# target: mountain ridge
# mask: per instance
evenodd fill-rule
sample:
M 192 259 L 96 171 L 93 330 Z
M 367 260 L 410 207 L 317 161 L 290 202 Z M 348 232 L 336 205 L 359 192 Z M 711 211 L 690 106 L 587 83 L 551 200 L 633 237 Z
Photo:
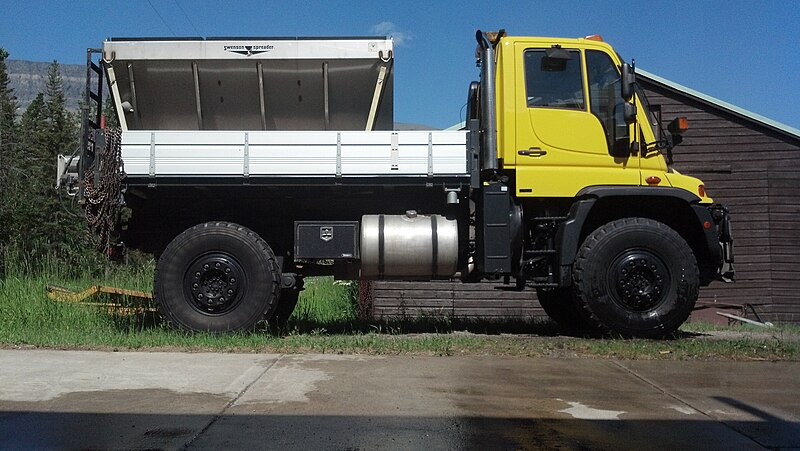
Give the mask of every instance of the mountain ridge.
M 17 100 L 19 108 L 18 113 L 21 115 L 40 92 L 45 92 L 50 62 L 39 62 L 9 59 L 6 62 L 10 85 Z M 63 81 L 67 110 L 77 112 L 83 95 L 83 91 L 85 87 L 86 66 L 77 64 L 58 64 Z

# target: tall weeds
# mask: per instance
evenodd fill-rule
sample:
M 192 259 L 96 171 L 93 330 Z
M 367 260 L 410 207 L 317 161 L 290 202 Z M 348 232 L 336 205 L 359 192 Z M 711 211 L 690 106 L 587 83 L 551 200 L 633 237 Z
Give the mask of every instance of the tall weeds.
M 152 260 L 144 260 L 132 265 L 122 265 L 105 261 L 101 256 L 82 261 L 77 259 L 66 259 L 38 248 L 35 253 L 25 252 L 23 247 L 11 245 L 4 248 L 1 256 L 4 263 L 4 274 L 0 280 L 0 342 L 11 343 L 32 343 L 59 346 L 77 345 L 119 335 L 125 335 L 142 330 L 146 322 L 152 324 L 154 319 L 139 315 L 121 315 L 102 307 L 52 301 L 46 295 L 47 285 L 56 285 L 75 290 L 81 290 L 96 284 L 110 285 L 145 291 L 152 290 Z M 107 297 L 102 295 L 92 300 L 101 303 L 112 301 Z
M 84 258 L 68 258 L 41 247 L 11 245 L 0 250 L 4 271 L 0 279 L 0 343 L 31 344 L 50 346 L 115 345 L 133 346 L 137 343 L 151 345 L 187 339 L 182 333 L 169 329 L 155 313 L 128 314 L 130 311 L 109 309 L 103 306 L 53 301 L 46 296 L 47 285 L 55 285 L 78 291 L 94 285 L 105 285 L 147 292 L 152 290 L 154 262 L 151 256 L 133 253 L 128 264 L 109 262 L 100 255 L 90 253 Z M 331 277 L 307 278 L 292 320 L 296 323 L 339 324 L 355 320 L 355 283 L 335 282 Z M 112 299 L 106 295 L 97 295 L 88 301 L 95 304 L 118 303 L 131 307 L 140 305 L 131 300 Z

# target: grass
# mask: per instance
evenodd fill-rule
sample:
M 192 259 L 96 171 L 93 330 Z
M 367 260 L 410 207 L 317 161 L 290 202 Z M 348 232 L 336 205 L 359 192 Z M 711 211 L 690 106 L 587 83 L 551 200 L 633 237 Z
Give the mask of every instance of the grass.
M 684 326 L 680 338 L 672 340 L 599 339 L 558 335 L 558 329 L 548 321 L 530 321 L 511 320 L 496 322 L 465 319 L 428 317 L 393 320 L 357 320 L 353 284 L 336 282 L 329 278 L 309 278 L 288 328 L 281 336 L 264 328 L 256 332 L 218 336 L 200 333 L 190 334 L 171 329 L 153 312 L 125 315 L 101 307 L 51 301 L 45 295 L 46 286 L 51 283 L 81 290 L 98 282 L 98 271 L 78 271 L 74 268 L 61 268 L 54 258 L 34 265 L 21 256 L 6 254 L 6 276 L 0 280 L 0 347 L 40 347 L 60 349 L 139 350 L 158 350 L 295 353 L 299 352 L 432 355 L 491 355 L 689 360 L 800 360 L 800 327 L 786 326 L 768 330 L 748 327 L 731 328 L 690 323 Z M 110 266 L 101 271 L 103 284 L 143 291 L 151 290 L 153 262 L 146 260 L 130 266 Z M 719 330 L 743 332 L 728 338 L 714 338 L 712 333 Z
M 329 323 L 336 322 L 349 322 L 356 320 L 355 295 L 355 283 L 342 281 L 334 281 L 332 277 L 316 277 L 306 279 L 301 295 L 292 317 L 294 321 Z

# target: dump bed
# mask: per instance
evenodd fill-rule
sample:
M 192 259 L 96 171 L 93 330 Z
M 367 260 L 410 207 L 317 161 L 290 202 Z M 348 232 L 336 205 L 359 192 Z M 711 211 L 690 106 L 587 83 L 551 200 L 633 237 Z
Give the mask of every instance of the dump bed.
M 271 179 L 306 177 L 318 178 L 409 177 L 426 184 L 435 178 L 463 178 L 469 176 L 466 131 L 393 131 L 392 40 L 382 37 L 338 39 L 303 38 L 285 39 L 212 39 L 166 40 L 114 39 L 104 42 L 103 59 L 122 127 L 121 152 L 123 168 L 129 183 L 153 183 L 160 179 L 177 180 L 203 178 Z
M 294 38 L 155 40 L 149 39 L 110 39 L 103 44 L 103 52 L 112 94 L 118 111 L 124 112 L 121 118 L 124 130 L 387 130 L 393 129 L 392 40 L 383 37 L 344 39 Z

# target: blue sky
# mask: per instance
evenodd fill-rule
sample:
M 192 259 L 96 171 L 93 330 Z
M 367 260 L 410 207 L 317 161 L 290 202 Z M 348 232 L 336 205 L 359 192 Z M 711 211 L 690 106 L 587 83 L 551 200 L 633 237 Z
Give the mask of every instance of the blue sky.
M 474 63 L 474 31 L 505 28 L 509 34 L 566 37 L 600 34 L 627 60 L 635 57 L 637 66 L 668 79 L 788 125 L 800 129 L 800 2 L 795 0 L 657 1 L 475 1 L 441 2 L 433 0 L 365 1 L 246 1 L 138 0 L 70 1 L 4 0 L 0 23 L 0 46 L 5 47 L 14 59 L 84 63 L 86 47 L 98 47 L 105 37 L 154 36 L 340 36 L 387 34 L 395 36 L 395 121 L 445 127 L 458 122 L 469 82 L 478 76 Z

